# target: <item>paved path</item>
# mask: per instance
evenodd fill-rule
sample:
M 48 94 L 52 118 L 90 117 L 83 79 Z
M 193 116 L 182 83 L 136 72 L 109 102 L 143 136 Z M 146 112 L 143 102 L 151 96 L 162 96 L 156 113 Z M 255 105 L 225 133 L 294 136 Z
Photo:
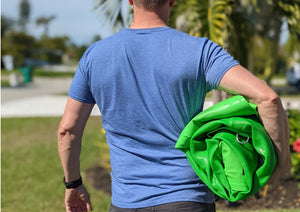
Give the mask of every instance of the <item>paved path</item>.
M 21 87 L 9 88 L 1 88 L 1 114 L 2 118 L 11 117 L 35 117 L 39 116 L 43 117 L 52 116 L 61 116 L 63 113 L 67 99 L 67 93 L 71 82 L 71 78 L 39 78 L 35 77 L 33 82 Z M 283 103 L 285 108 L 288 107 L 294 109 L 300 109 L 300 98 L 284 98 Z M 98 107 L 94 107 L 91 115 L 100 115 Z M 208 100 L 205 103 L 204 109 L 212 105 L 212 102 Z
M 2 118 L 13 117 L 37 117 L 58 116 L 62 116 L 66 103 L 68 90 L 71 83 L 71 78 L 34 78 L 34 81 L 24 86 L 11 88 L 1 88 L 1 114 Z M 93 108 L 92 115 L 101 115 L 97 107 Z
M 2 88 L 1 93 L 1 99 L 2 103 L 6 103 L 10 101 L 19 100 L 42 95 L 67 94 L 69 87 L 71 83 L 71 78 L 53 78 L 35 77 L 33 82 L 27 84 L 22 86 L 16 87 L 8 87 Z

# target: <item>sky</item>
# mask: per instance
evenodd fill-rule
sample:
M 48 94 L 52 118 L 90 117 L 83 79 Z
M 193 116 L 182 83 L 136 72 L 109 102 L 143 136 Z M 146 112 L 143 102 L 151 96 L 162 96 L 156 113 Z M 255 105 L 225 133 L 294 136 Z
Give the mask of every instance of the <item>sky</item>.
M 28 32 L 36 37 L 40 37 L 45 29 L 41 26 L 36 26 L 35 20 L 39 17 L 43 16 L 48 17 L 54 15 L 56 18 L 50 23 L 49 28 L 49 36 L 62 36 L 66 35 L 74 42 L 79 45 L 90 44 L 95 36 L 103 34 L 103 30 L 100 24 L 99 16 L 96 11 L 93 11 L 94 4 L 94 0 L 29 0 L 31 8 L 30 21 L 28 25 Z M 1 0 L 1 14 L 14 19 L 19 19 L 19 5 L 22 0 Z

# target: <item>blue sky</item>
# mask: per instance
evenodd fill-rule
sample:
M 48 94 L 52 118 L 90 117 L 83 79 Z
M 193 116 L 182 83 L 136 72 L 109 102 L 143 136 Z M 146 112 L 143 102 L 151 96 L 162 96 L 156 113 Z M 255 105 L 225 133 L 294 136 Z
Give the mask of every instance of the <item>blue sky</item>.
M 96 11 L 93 11 L 94 1 L 95 0 L 29 0 L 31 7 L 30 24 L 28 25 L 28 29 L 29 33 L 37 37 L 39 37 L 43 32 L 43 27 L 35 25 L 35 21 L 38 17 L 43 16 L 47 17 L 54 15 L 57 17 L 49 24 L 49 36 L 61 36 L 66 35 L 70 37 L 72 41 L 78 44 L 89 44 L 92 40 L 95 35 L 100 35 L 102 34 L 99 17 Z M 18 20 L 19 12 L 19 5 L 21 0 L 1 0 L 1 14 Z

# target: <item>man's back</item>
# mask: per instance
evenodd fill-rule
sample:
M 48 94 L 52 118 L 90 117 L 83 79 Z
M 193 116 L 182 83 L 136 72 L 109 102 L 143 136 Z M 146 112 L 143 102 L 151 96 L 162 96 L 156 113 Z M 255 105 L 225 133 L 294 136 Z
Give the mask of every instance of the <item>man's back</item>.
M 221 78 L 228 69 L 238 63 L 220 47 L 208 40 L 196 38 L 167 27 L 144 29 L 126 29 L 109 38 L 96 43 L 89 48 L 81 61 L 70 90 L 70 98 L 88 103 L 97 103 L 102 114 L 102 120 L 111 152 L 112 180 L 112 201 L 114 205 L 125 208 L 132 207 L 143 207 L 177 201 L 193 201 L 210 203 L 214 201 L 214 195 L 202 184 L 190 166 L 184 154 L 174 148 L 175 143 L 185 125 L 198 113 L 202 110 L 204 99 L 207 91 L 217 87 Z M 83 90 L 80 84 L 90 86 Z
M 194 38 L 166 27 L 171 10 L 176 0 L 128 0 L 133 7 L 133 22 L 130 28 L 123 31 L 90 47 L 81 60 L 73 81 L 64 113 L 58 129 L 58 150 L 64 171 L 66 188 L 65 195 L 66 211 L 92 210 L 90 198 L 80 176 L 80 161 L 81 139 L 85 125 L 95 103 L 97 103 L 102 113 L 103 125 L 107 133 L 107 140 L 110 146 L 112 170 L 112 203 L 110 211 L 115 212 L 134 211 L 138 208 L 151 206 L 142 211 L 161 209 L 165 211 L 215 211 L 214 196 L 197 178 L 182 153 L 174 148 L 175 142 L 184 126 L 196 113 L 201 111 L 206 91 L 217 87 L 249 98 L 250 102 L 257 104 L 258 112 L 263 123 L 274 144 L 278 158 L 278 164 L 272 177 L 274 182 L 289 168 L 290 161 L 288 120 L 279 98 L 273 90 L 232 59 L 223 49 L 206 39 Z

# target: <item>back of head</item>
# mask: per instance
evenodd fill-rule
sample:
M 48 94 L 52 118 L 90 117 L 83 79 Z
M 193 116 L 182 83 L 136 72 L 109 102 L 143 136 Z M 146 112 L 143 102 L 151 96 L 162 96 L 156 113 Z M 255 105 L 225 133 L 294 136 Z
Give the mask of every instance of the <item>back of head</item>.
M 146 9 L 147 10 L 154 10 L 159 8 L 168 2 L 170 0 L 133 0 L 134 3 L 137 7 Z

